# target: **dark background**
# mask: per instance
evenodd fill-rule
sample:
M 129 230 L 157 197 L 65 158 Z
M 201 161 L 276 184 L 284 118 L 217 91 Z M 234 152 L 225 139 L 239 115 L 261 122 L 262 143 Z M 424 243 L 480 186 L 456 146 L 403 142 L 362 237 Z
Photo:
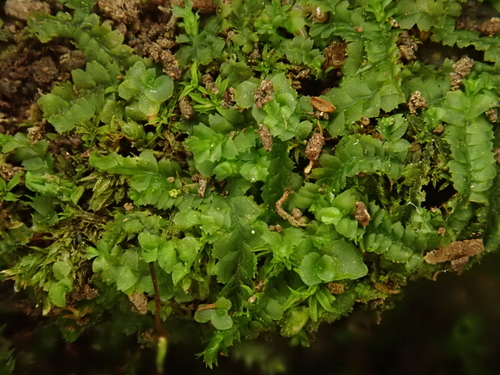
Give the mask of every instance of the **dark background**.
M 323 324 L 315 335 L 309 348 L 291 347 L 288 340 L 269 337 L 237 345 L 231 350 L 228 357 L 220 357 L 219 366 L 211 370 L 206 368 L 201 358 L 195 356 L 203 350 L 194 326 L 176 327 L 168 332 L 170 344 L 166 362 L 166 374 L 256 375 L 263 374 L 303 374 L 316 373 L 324 375 L 336 374 L 357 375 L 393 374 L 480 375 L 497 374 L 500 367 L 500 254 L 486 254 L 480 263 L 460 275 L 452 272 L 438 274 L 437 281 L 423 280 L 410 282 L 394 309 L 384 312 L 378 325 L 376 313 L 357 307 L 350 316 L 330 325 Z M 15 348 L 16 368 L 14 374 L 154 374 L 154 350 L 137 344 L 137 335 L 126 336 L 114 327 L 85 333 L 74 343 L 65 342 L 54 325 L 47 318 L 31 318 L 13 310 L 7 311 L 5 300 L 0 305 L 0 326 L 4 325 L 3 336 Z M 2 283 L 3 295 L 7 293 L 7 283 Z

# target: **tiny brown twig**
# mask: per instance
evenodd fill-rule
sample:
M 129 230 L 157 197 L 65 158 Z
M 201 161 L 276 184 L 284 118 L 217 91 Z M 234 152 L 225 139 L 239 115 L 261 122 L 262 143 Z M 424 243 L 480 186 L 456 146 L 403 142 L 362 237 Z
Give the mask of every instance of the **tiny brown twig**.
M 287 199 L 291 192 L 290 190 L 286 189 L 281 198 L 276 202 L 275 207 L 278 214 L 284 219 L 288 221 L 294 226 L 298 227 L 301 226 L 305 226 L 305 224 L 295 217 L 287 212 L 282 208 L 282 206 Z

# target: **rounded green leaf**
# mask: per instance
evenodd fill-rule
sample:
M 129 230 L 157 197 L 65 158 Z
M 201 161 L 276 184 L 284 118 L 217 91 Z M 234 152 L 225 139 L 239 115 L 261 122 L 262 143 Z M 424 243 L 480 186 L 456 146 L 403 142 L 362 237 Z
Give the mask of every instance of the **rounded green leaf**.
M 317 274 L 317 263 L 320 258 L 320 254 L 316 253 L 317 252 L 313 252 L 306 255 L 303 260 L 299 268 L 299 273 L 304 283 L 309 286 L 313 286 L 318 284 L 322 282 L 322 280 Z
M 265 303 L 264 310 L 270 317 L 270 318 L 274 320 L 278 320 L 282 319 L 283 315 L 283 309 L 281 305 L 274 299 L 268 298 Z
M 64 279 L 57 282 L 51 284 L 48 294 L 50 300 L 56 307 L 64 307 L 66 304 L 66 295 L 71 289 L 71 281 L 68 279 Z
M 123 267 L 118 277 L 116 282 L 117 284 L 117 289 L 121 291 L 126 291 L 129 289 L 138 281 L 139 277 L 140 276 L 131 269 L 126 267 Z
M 178 263 L 178 259 L 176 250 L 174 249 L 174 245 L 172 241 L 165 241 L 159 246 L 157 256 L 159 265 L 164 271 L 168 273 L 172 273 L 174 266 Z
M 172 279 L 174 286 L 178 284 L 185 276 L 189 274 L 190 270 L 190 266 L 184 264 L 184 263 L 180 262 L 175 264 L 172 270 Z
M 139 94 L 141 90 L 141 88 L 138 82 L 134 80 L 129 79 L 125 79 L 119 86 L 118 88 L 118 92 L 119 96 L 126 100 L 130 100 L 133 97 Z
M 172 96 L 173 92 L 174 84 L 173 80 L 170 76 L 166 75 L 161 75 L 155 79 L 152 85 L 146 89 L 144 93 L 150 100 L 155 102 L 160 103 L 168 99 Z
M 295 335 L 299 333 L 306 324 L 310 317 L 309 308 L 302 306 L 298 306 L 288 311 L 286 318 L 282 327 L 281 334 L 286 337 L 290 337 Z
M 201 323 L 205 323 L 211 320 L 214 314 L 215 310 L 216 309 L 211 308 L 209 309 L 204 309 L 195 311 L 194 320 L 197 322 Z M 204 305 L 200 306 L 203 307 L 203 306 Z
M 334 279 L 335 271 L 335 262 L 332 257 L 331 257 L 327 255 L 323 255 L 318 261 L 316 266 L 317 270 L 316 272 L 317 276 L 325 282 L 329 282 L 333 280 Z
M 72 270 L 72 266 L 67 262 L 60 261 L 56 261 L 53 265 L 53 272 L 56 279 L 60 280 L 66 278 Z
M 347 279 L 356 279 L 367 275 L 368 269 L 366 265 L 364 264 L 362 255 L 355 246 L 343 240 L 334 240 L 324 246 L 323 251 L 333 259 L 335 266 L 335 275 L 331 281 Z
M 356 203 L 356 200 L 351 190 L 346 190 L 340 194 L 333 200 L 332 204 L 337 208 L 342 211 L 347 212 L 353 212 L 355 208 Z
M 258 87 L 258 83 L 248 80 L 243 82 L 236 87 L 235 94 L 235 100 L 238 106 L 245 108 L 249 108 L 253 106 L 254 102 L 254 93 Z
M 155 101 L 150 99 L 148 96 L 144 95 L 145 96 L 139 96 L 137 100 L 137 107 L 139 111 L 143 113 L 146 117 L 153 116 L 157 114 L 159 110 L 160 106 L 160 102 Z
M 37 102 L 46 117 L 50 117 L 50 116 L 58 114 L 67 109 L 71 105 L 67 101 L 60 97 L 60 96 L 50 93 L 42 96 Z
M 231 301 L 224 297 L 221 297 L 216 301 L 215 306 L 218 309 L 228 310 L 230 309 L 232 305 Z
M 192 264 L 196 258 L 199 250 L 199 244 L 197 240 L 193 237 L 188 236 L 182 239 L 178 242 L 177 249 L 179 256 L 181 260 L 188 264 Z
M 351 239 L 355 237 L 356 237 L 356 233 L 358 228 L 358 223 L 356 220 L 348 218 L 349 217 L 342 217 L 336 225 L 335 228 L 337 231 L 345 237 Z
M 334 207 L 326 207 L 328 208 L 324 208 L 320 209 L 317 215 L 319 220 L 322 222 L 326 224 L 337 224 L 342 217 L 342 213 L 341 212 L 338 208 Z
M 141 253 L 143 258 L 145 262 L 154 262 L 157 260 L 157 256 L 158 246 L 160 238 L 157 236 L 149 233 L 141 232 L 138 237 L 139 244 L 141 247 Z
M 96 87 L 96 83 L 92 77 L 89 73 L 84 71 L 81 69 L 76 69 L 71 72 L 73 82 L 77 88 L 86 89 L 88 90 L 93 89 Z
M 211 319 L 211 321 L 215 328 L 219 330 L 225 330 L 229 329 L 233 326 L 233 322 L 232 318 L 228 315 L 226 310 L 216 309 Z

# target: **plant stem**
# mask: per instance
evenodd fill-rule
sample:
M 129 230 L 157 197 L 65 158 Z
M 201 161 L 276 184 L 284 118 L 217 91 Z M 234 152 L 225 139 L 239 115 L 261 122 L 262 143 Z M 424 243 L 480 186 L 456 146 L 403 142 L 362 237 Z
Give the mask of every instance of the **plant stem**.
M 157 374 L 163 374 L 163 367 L 166 355 L 167 349 L 167 342 L 165 334 L 163 328 L 161 324 L 160 311 L 161 306 L 160 302 L 159 291 L 156 275 L 154 267 L 154 262 L 149 262 L 150 271 L 153 283 L 155 300 L 155 323 L 158 334 L 157 352 L 156 363 L 157 370 Z

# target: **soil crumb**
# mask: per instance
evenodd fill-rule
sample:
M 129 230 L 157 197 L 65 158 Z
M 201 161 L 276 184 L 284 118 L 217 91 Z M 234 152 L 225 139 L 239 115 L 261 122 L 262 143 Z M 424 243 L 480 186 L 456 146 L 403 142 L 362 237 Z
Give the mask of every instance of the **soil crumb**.
M 274 91 L 273 83 L 270 80 L 264 79 L 261 83 L 258 89 L 255 91 L 254 95 L 254 99 L 257 108 L 262 108 L 264 105 L 272 100 L 272 95 Z
M 41 1 L 31 0 L 7 0 L 5 3 L 4 10 L 6 14 L 15 18 L 26 21 L 30 13 L 35 12 L 49 14 L 51 9 L 49 4 Z
M 422 109 L 427 107 L 426 99 L 422 97 L 420 91 L 416 91 L 411 94 L 407 104 L 410 112 L 410 114 L 416 114 L 418 109 Z
M 496 17 L 494 17 L 482 23 L 480 27 L 479 26 L 479 31 L 483 34 L 487 36 L 493 36 L 498 33 L 500 33 L 500 18 Z
M 472 67 L 475 61 L 467 56 L 460 58 L 453 66 L 454 70 L 450 75 L 451 90 L 457 90 L 461 84 L 463 80 L 471 71 Z
M 418 43 L 409 35 L 408 31 L 404 30 L 400 35 L 397 42 L 401 57 L 408 61 L 417 59 L 415 54 L 418 49 Z
M 99 0 L 98 5 L 99 9 L 108 17 L 119 23 L 128 24 L 128 25 L 132 24 L 138 20 L 139 14 L 139 7 L 141 3 L 141 0 Z

